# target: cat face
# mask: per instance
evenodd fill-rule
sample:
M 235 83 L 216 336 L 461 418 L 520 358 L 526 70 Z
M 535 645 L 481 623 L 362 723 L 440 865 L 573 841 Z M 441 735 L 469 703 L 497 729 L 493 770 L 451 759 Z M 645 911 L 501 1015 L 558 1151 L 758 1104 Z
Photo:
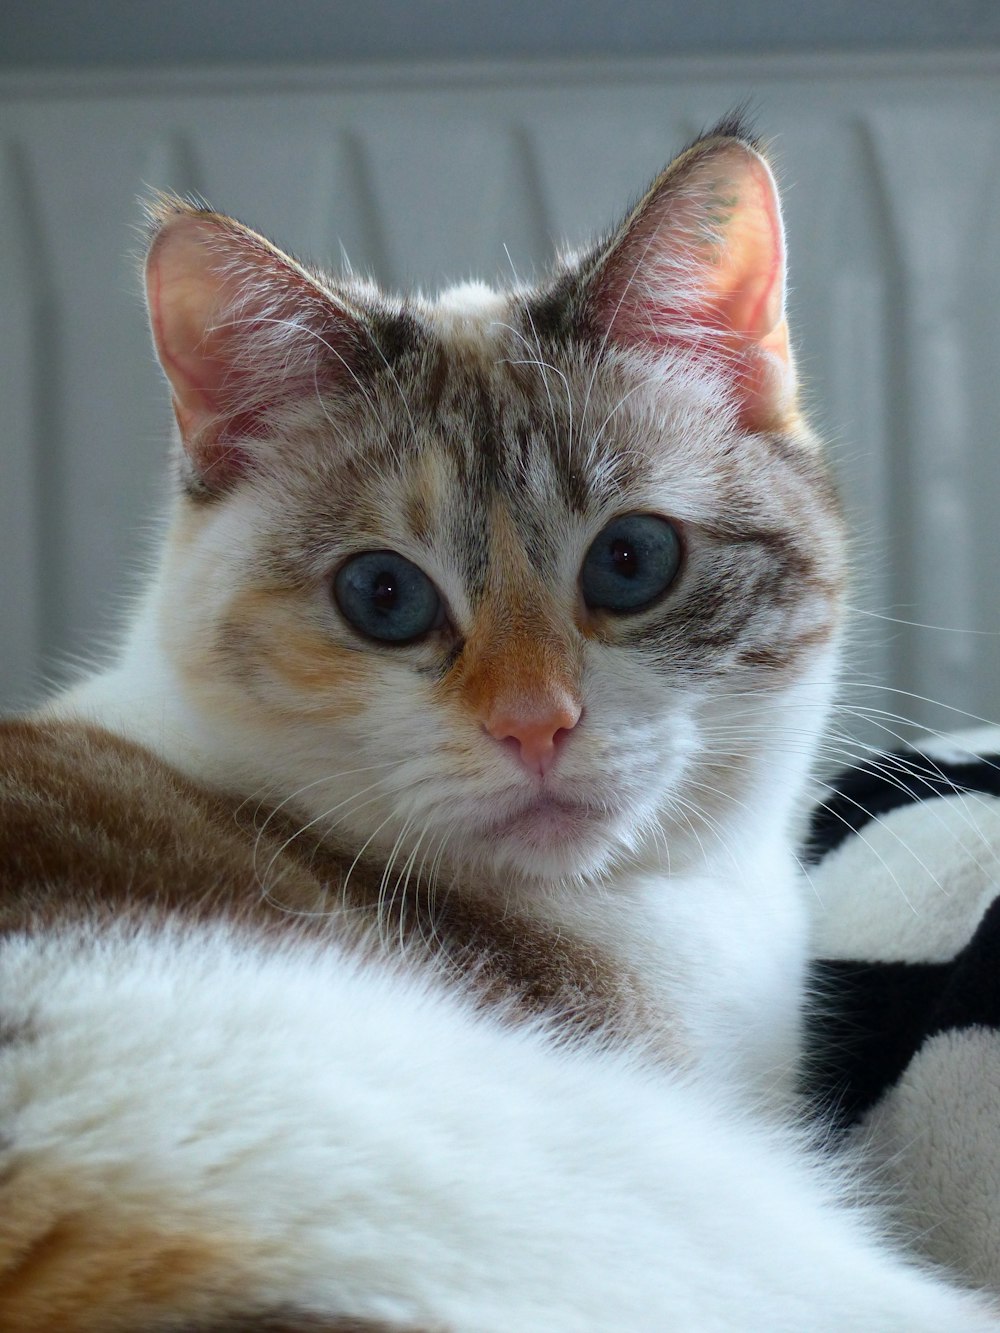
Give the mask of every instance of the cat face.
M 368 287 L 319 279 L 231 221 L 166 203 L 150 255 L 150 305 L 160 355 L 173 387 L 188 487 L 170 553 L 161 636 L 207 744 L 250 791 L 290 802 L 335 841 L 425 878 L 437 864 L 535 880 L 601 877 L 620 862 L 653 856 L 677 870 L 731 855 L 745 816 L 785 818 L 790 778 L 802 769 L 829 691 L 841 576 L 840 524 L 819 455 L 798 413 L 781 305 L 781 223 L 767 167 L 743 141 L 715 136 L 680 158 L 610 241 L 567 264 L 542 288 L 502 293 L 467 286 L 430 301 L 391 302 Z

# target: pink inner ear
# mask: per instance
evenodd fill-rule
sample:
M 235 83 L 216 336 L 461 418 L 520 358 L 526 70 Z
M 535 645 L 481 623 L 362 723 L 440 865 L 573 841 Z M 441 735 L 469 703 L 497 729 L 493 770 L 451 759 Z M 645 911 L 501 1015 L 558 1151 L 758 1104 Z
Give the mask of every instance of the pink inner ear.
M 152 330 L 160 360 L 172 387 L 178 421 L 187 442 L 224 409 L 227 376 L 226 342 L 232 340 L 232 329 L 216 325 L 234 299 L 220 271 L 223 260 L 218 251 L 220 229 L 216 222 L 183 214 L 168 222 L 154 242 L 147 264 L 147 294 Z
M 276 406 L 315 391 L 323 379 L 338 378 L 360 345 L 359 320 L 294 262 L 259 236 L 227 218 L 177 207 L 167 212 L 147 259 L 147 295 L 152 329 L 160 361 L 171 384 L 176 416 L 187 454 L 203 479 L 219 486 L 247 467 L 254 438 L 264 436 L 270 427 L 269 414 Z
M 763 343 L 783 319 L 784 297 L 784 238 L 777 196 L 770 173 L 762 159 L 755 156 L 747 159 L 738 202 L 732 218 L 723 235 L 723 245 L 711 284 L 717 295 L 717 307 L 725 325 L 747 340 Z
M 795 379 L 784 314 L 785 258 L 780 205 L 771 172 L 761 156 L 740 141 L 717 142 L 671 168 L 645 199 L 606 261 L 598 303 L 608 314 L 611 337 L 620 344 L 651 348 L 687 348 L 728 374 L 738 397 L 742 421 L 750 428 L 769 428 L 787 415 L 794 401 Z

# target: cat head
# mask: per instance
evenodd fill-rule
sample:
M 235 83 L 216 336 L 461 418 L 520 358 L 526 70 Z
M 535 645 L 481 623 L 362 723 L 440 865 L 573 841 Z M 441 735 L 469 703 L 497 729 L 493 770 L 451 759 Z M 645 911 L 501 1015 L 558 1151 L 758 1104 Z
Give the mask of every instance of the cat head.
M 842 576 L 840 521 L 818 448 L 800 413 L 784 312 L 784 241 L 778 198 L 767 161 L 740 130 L 723 126 L 674 160 L 612 235 L 562 262 L 542 284 L 498 292 L 472 284 L 430 299 L 395 299 L 354 278 L 334 280 L 303 266 L 236 221 L 168 198 L 155 203 L 146 282 L 155 345 L 170 384 L 181 443 L 182 496 L 161 584 L 160 635 L 192 726 L 213 767 L 251 793 L 287 801 L 337 842 L 414 868 L 473 863 L 486 876 L 561 879 L 607 875 L 621 860 L 652 857 L 677 870 L 730 853 L 739 840 L 785 819 L 829 694 Z

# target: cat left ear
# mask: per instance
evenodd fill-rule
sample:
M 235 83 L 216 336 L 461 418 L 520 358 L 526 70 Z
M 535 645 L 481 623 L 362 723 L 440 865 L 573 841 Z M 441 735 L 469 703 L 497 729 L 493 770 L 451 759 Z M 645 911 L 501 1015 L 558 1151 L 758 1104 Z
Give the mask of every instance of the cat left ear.
M 785 316 L 785 259 L 784 234 L 777 188 L 768 164 L 748 139 L 721 132 L 703 138 L 664 171 L 606 247 L 593 257 L 584 275 L 587 286 L 586 317 L 592 334 L 617 344 L 651 352 L 673 347 L 715 366 L 731 384 L 744 427 L 754 430 L 780 429 L 794 412 L 796 381 Z
M 255 443 L 268 434 L 276 410 L 325 386 L 353 378 L 368 341 L 363 318 L 321 286 L 307 271 L 260 236 L 227 217 L 164 196 L 149 205 L 152 234 L 146 265 L 147 304 L 158 357 L 171 386 L 175 413 L 184 447 L 202 489 L 224 491 L 253 466 Z

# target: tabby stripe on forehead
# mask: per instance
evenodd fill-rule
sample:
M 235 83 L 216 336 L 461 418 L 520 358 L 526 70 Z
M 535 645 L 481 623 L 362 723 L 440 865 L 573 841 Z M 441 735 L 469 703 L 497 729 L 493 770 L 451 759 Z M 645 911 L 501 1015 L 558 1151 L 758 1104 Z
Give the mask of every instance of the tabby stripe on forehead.
M 470 374 L 468 390 L 470 399 L 469 407 L 472 456 L 476 471 L 490 493 L 500 484 L 504 476 L 503 425 L 504 410 L 497 394 L 491 394 L 483 372 L 479 369 Z
M 423 375 L 423 390 L 424 408 L 431 418 L 436 418 L 440 412 L 449 371 L 449 361 L 446 349 L 440 341 L 435 341 L 431 350 L 426 359 Z
M 578 282 L 575 274 L 568 272 L 559 275 L 547 290 L 537 294 L 525 302 L 523 309 L 527 333 L 532 331 L 537 337 L 559 343 L 564 343 L 574 336 L 579 336 L 579 314 L 576 302 L 572 299 L 577 293 Z
M 410 309 L 384 311 L 376 307 L 367 314 L 375 356 L 376 372 L 379 364 L 390 367 L 405 357 L 412 356 L 420 352 L 426 343 L 428 334 Z

